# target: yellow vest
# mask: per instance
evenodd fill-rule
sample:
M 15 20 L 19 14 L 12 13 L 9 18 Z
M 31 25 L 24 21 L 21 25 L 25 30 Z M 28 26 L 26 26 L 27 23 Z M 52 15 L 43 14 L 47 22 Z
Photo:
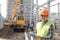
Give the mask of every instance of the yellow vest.
M 37 35 L 43 36 L 47 36 L 50 28 L 51 26 L 51 24 L 52 23 L 48 22 L 44 25 L 42 26 L 44 27 L 41 27 L 42 23 L 41 22 L 36 25 Z

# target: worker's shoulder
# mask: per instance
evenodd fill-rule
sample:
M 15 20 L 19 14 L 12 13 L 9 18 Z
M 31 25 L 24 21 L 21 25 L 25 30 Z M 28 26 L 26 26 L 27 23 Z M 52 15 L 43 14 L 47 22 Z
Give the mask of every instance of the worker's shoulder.
M 48 23 L 52 26 L 50 27 L 54 27 L 54 23 L 50 21 Z
M 50 21 L 47 22 L 52 25 L 54 24 L 54 23 Z

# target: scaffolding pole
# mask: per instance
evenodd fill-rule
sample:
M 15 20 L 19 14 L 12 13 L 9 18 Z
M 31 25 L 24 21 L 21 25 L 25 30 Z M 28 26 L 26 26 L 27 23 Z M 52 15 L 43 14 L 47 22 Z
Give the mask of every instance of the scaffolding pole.
M 58 4 L 58 20 L 59 18 L 59 2 Z
M 39 21 L 37 20 L 38 18 L 38 0 L 36 0 L 36 23 Z
M 47 20 L 50 20 L 50 0 L 47 0 L 48 4 L 47 2 L 47 7 L 49 14 L 49 19 Z
M 31 27 L 32 17 L 32 15 L 33 11 L 32 13 L 33 9 L 32 6 L 33 8 L 33 0 L 31 0 L 31 5 L 30 16 L 30 26 L 28 27 Z

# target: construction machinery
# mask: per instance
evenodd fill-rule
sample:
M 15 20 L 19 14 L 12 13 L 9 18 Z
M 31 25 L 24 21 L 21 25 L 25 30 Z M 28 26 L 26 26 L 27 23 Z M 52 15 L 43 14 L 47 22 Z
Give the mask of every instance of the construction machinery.
M 6 21 L 9 23 L 5 24 L 3 24 L 8 26 L 15 31 L 17 30 L 24 31 L 26 27 L 25 19 L 22 13 L 21 14 L 17 14 L 16 10 L 17 12 L 17 7 L 19 4 L 19 0 L 16 0 L 13 11 L 12 16 Z

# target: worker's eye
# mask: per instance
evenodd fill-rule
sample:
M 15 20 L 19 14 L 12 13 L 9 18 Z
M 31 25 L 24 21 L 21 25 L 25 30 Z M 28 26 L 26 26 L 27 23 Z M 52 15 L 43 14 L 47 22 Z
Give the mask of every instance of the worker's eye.
M 47 15 L 40 15 L 43 17 L 47 17 Z

